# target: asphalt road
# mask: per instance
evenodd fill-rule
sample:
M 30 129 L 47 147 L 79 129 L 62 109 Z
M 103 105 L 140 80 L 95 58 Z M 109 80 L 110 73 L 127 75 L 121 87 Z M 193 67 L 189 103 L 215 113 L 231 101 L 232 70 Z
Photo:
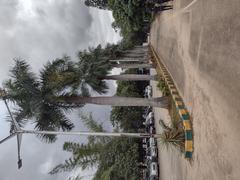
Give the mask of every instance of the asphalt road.
M 159 14 L 152 25 L 150 41 L 172 76 L 193 118 L 194 138 L 194 156 L 191 164 L 184 160 L 167 162 L 169 166 L 166 167 L 162 166 L 162 172 L 161 179 L 172 180 L 170 179 L 182 180 L 202 180 L 223 180 L 240 179 L 240 173 L 239 169 L 240 165 L 240 81 L 240 0 L 175 0 L 173 3 L 175 9 Z M 169 153 L 169 158 L 173 160 L 177 158 L 177 153 Z M 170 167 L 173 175 L 164 172 L 169 172 Z

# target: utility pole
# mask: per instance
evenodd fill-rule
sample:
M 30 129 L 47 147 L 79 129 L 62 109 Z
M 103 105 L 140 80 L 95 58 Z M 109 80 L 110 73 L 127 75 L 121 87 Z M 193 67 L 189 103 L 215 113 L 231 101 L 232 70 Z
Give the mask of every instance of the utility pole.
M 12 124 L 11 127 L 10 131 L 10 135 L 5 138 L 1 140 L 0 139 L 0 144 L 4 143 L 6 141 L 11 138 L 15 136 L 17 136 L 17 146 L 18 160 L 17 165 L 18 163 L 18 168 L 19 170 L 22 166 L 22 160 L 20 156 L 20 151 L 22 135 L 25 134 L 33 134 L 35 135 L 39 134 L 58 135 L 69 135 L 88 136 L 96 136 L 115 137 L 121 137 L 140 138 L 148 138 L 152 137 L 155 138 L 159 138 L 160 136 L 159 134 L 139 133 L 125 133 L 121 132 L 117 133 L 105 132 L 94 132 L 80 131 L 72 132 L 52 131 L 42 131 L 30 130 L 22 129 L 14 118 L 11 112 L 6 100 L 4 98 L 4 101 L 11 119 Z

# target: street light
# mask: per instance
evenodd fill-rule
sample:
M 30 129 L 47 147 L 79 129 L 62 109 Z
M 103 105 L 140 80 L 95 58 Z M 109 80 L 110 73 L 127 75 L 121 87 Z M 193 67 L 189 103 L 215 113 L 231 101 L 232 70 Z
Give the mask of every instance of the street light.
M 151 137 L 158 138 L 159 136 L 159 134 L 139 133 L 121 133 L 123 132 L 118 133 L 100 132 L 96 132 L 78 131 L 72 132 L 52 131 L 42 131 L 30 130 L 22 129 L 14 118 L 11 112 L 6 100 L 4 98 L 4 102 L 6 106 L 11 119 L 12 124 L 10 130 L 10 135 L 5 138 L 1 140 L 0 139 L 0 144 L 4 143 L 6 141 L 11 138 L 15 136 L 17 136 L 17 146 L 18 160 L 17 165 L 18 163 L 18 168 L 19 170 L 22 166 L 22 160 L 20 154 L 21 142 L 23 133 L 24 134 L 38 134 L 57 135 L 70 135 L 89 136 L 93 136 L 118 137 L 122 137 L 141 138 L 147 138 Z

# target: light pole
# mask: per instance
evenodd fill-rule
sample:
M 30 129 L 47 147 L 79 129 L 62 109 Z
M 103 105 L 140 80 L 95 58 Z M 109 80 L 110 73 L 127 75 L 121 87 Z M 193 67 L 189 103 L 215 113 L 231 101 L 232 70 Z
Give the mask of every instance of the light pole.
M 6 99 L 4 99 L 4 102 L 6 106 L 11 119 L 13 124 L 11 125 L 10 134 L 9 136 L 0 141 L 0 145 L 1 144 L 5 141 L 16 135 L 17 137 L 17 146 L 18 160 L 17 165 L 18 163 L 18 168 L 19 170 L 22 166 L 22 160 L 20 156 L 20 148 L 21 144 L 22 134 L 20 131 L 22 131 L 22 130 L 16 120 L 14 119 L 9 107 L 7 103 Z
M 52 131 L 42 131 L 30 130 L 22 129 L 14 118 L 11 112 L 6 100 L 4 98 L 4 101 L 11 119 L 12 121 L 12 123 L 10 131 L 10 135 L 5 138 L 1 140 L 0 139 L 0 144 L 4 143 L 6 141 L 11 138 L 15 136 L 17 136 L 17 140 L 18 160 L 18 168 L 19 170 L 22 166 L 22 160 L 20 156 L 20 150 L 22 135 L 25 134 L 39 134 L 58 135 L 70 135 L 89 136 L 96 136 L 115 137 L 122 137 L 141 138 L 148 138 L 150 137 L 157 138 L 161 136 L 159 134 L 139 133 L 125 133 L 119 132 L 121 133 L 100 132 L 96 132 L 78 131 L 72 132 Z

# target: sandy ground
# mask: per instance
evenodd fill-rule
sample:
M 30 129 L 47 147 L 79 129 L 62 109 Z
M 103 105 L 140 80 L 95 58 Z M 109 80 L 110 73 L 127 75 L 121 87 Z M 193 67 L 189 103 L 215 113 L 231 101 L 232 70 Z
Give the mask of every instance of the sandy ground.
M 191 164 L 182 158 L 179 153 L 173 150 L 168 152 L 165 150 L 160 150 L 160 180 L 240 180 L 240 83 L 240 0 L 174 0 L 174 10 L 159 14 L 152 25 L 150 41 L 160 57 L 161 57 L 171 74 L 193 118 L 194 138 L 194 152 L 193 161 Z M 166 118 L 159 108 L 155 110 L 156 122 L 160 118 Z

